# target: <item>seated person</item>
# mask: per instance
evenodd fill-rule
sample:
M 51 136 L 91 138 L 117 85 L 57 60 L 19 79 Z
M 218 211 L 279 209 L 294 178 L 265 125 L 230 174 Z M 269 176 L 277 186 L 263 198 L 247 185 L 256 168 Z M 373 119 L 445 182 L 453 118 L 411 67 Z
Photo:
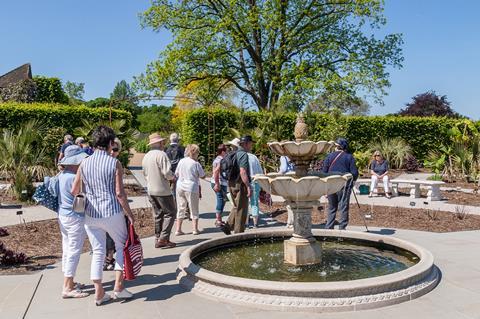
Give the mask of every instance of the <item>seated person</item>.
M 389 168 L 388 161 L 384 159 L 382 155 L 379 151 L 374 151 L 373 159 L 370 165 L 371 175 L 372 173 L 369 197 L 373 197 L 373 192 L 376 187 L 379 180 L 383 180 L 385 195 L 387 198 L 391 198 L 389 191 L 389 183 L 388 170 Z

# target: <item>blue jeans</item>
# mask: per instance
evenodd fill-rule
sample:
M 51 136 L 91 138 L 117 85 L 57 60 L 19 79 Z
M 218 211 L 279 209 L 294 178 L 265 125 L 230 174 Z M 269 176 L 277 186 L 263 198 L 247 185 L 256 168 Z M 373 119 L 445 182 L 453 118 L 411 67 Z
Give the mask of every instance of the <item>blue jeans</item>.
M 215 192 L 216 196 L 216 213 L 218 213 L 222 214 L 225 206 L 225 202 L 227 191 L 227 186 L 223 185 L 220 185 L 220 192 Z M 213 183 L 211 183 L 212 190 L 214 188 L 215 184 Z
M 251 213 L 252 217 L 256 217 L 258 216 L 260 211 L 259 208 L 259 203 L 260 185 L 256 182 L 251 182 L 251 186 L 252 192 L 250 199 L 250 203 Z
M 350 196 L 353 183 L 350 179 L 345 186 L 341 190 L 336 193 L 329 195 L 328 196 L 329 205 L 326 225 L 325 226 L 326 229 L 333 229 L 337 211 L 338 209 L 340 210 L 339 229 L 342 230 L 346 229 L 349 219 L 349 206 Z

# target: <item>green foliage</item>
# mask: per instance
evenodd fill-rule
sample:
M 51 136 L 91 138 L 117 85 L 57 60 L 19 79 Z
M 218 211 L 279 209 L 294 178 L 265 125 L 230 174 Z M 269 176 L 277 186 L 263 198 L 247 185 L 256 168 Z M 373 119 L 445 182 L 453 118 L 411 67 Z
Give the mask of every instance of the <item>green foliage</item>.
M 160 59 L 150 64 L 145 74 L 136 79 L 139 86 L 159 96 L 172 89 L 178 90 L 194 80 L 210 80 L 227 81 L 255 103 L 259 110 L 278 108 L 298 110 L 320 92 L 342 92 L 343 96 L 355 97 L 359 92 L 366 92 L 380 100 L 385 88 L 389 86 L 387 66 L 400 67 L 402 62 L 401 48 L 402 40 L 400 34 L 390 34 L 380 37 L 377 31 L 386 21 L 382 15 L 383 0 L 346 1 L 334 2 L 325 0 L 257 1 L 234 0 L 226 1 L 204 1 L 200 0 L 180 1 L 156 0 L 142 16 L 142 24 L 156 31 L 167 29 L 173 36 L 173 40 L 160 55 Z
M 334 140 L 339 137 L 345 137 L 349 140 L 351 153 L 358 151 L 363 152 L 369 150 L 372 142 L 378 141 L 380 137 L 386 139 L 401 138 L 411 147 L 411 152 L 419 161 L 423 162 L 430 151 L 438 150 L 441 146 L 451 144 L 449 132 L 453 127 L 461 126 L 463 121 L 449 118 L 427 117 L 369 116 L 344 116 L 336 112 L 325 114 L 314 112 L 307 112 L 304 119 L 309 126 L 309 135 L 311 140 Z M 182 129 L 182 133 L 185 143 L 199 143 L 203 155 L 208 155 L 209 138 L 211 143 L 210 153 L 214 153 L 216 145 L 232 138 L 236 135 L 250 134 L 256 138 L 255 153 L 272 157 L 265 143 L 276 140 L 292 140 L 295 124 L 296 114 L 291 112 L 260 112 L 228 110 L 223 109 L 219 110 L 215 109 L 209 111 L 205 109 L 198 109 L 185 113 Z M 237 133 L 233 133 L 231 128 L 236 129 Z M 212 134 L 215 126 L 215 135 Z
M 355 162 L 360 172 L 364 172 L 368 173 L 370 162 L 371 164 L 372 158 L 372 154 L 370 150 L 365 150 L 367 151 L 356 151 L 353 153 L 354 159 L 355 157 Z
M 68 96 L 64 91 L 60 79 L 56 78 L 52 78 L 40 76 L 35 76 L 33 79 L 36 85 L 36 91 L 35 102 L 46 103 L 53 103 L 68 104 L 69 100 Z
M 404 165 L 406 158 L 412 155 L 411 148 L 406 141 L 401 138 L 397 137 L 389 139 L 381 137 L 378 141 L 371 144 L 370 149 L 372 155 L 374 151 L 379 151 L 388 162 L 391 168 L 401 169 Z
M 94 109 L 83 106 L 71 106 L 49 103 L 36 103 L 28 104 L 9 102 L 0 104 L 0 128 L 16 129 L 29 120 L 35 119 L 42 123 L 47 128 L 61 127 L 65 128 L 68 132 L 72 132 L 74 128 L 80 125 L 82 120 L 96 123 L 100 121 L 108 121 L 110 113 L 109 109 L 103 108 Z M 126 121 L 126 125 L 130 126 L 132 117 L 129 113 L 119 110 L 112 110 L 112 119 L 122 119 Z
M 144 107 L 139 115 L 138 114 L 137 120 L 139 124 L 138 128 L 140 132 L 145 133 L 150 133 L 157 132 L 166 133 L 170 132 L 174 130 L 173 128 L 171 112 L 171 107 L 161 105 L 159 106 Z
M 18 129 L 3 129 L 0 134 L 0 169 L 1 175 L 7 179 L 12 185 L 12 190 L 18 199 L 25 200 L 29 199 L 33 194 L 33 181 L 43 179 L 43 177 L 50 173 L 50 168 L 53 167 L 53 161 L 48 155 L 41 142 L 46 127 L 40 125 L 37 121 L 29 121 Z
M 110 105 L 110 99 L 102 97 L 98 97 L 98 98 L 91 100 L 85 103 L 85 104 L 87 107 L 96 108 L 101 108 L 99 107 L 108 108 Z
M 199 145 L 201 154 L 206 158 L 207 162 L 210 162 L 216 154 L 216 149 L 218 145 L 224 142 L 224 138 L 229 132 L 229 128 L 237 126 L 238 120 L 238 115 L 234 112 L 223 109 L 197 109 L 186 113 L 183 123 L 182 134 L 183 144 L 189 144 L 194 143 Z
M 93 122 L 85 120 L 82 121 L 81 126 L 77 127 L 74 131 L 74 136 L 80 136 L 84 137 L 87 142 L 90 142 L 91 135 L 96 128 L 101 125 L 109 126 L 114 130 L 115 134 L 120 140 L 122 144 L 122 149 L 120 153 L 118 158 L 124 167 L 127 167 L 131 154 L 130 149 L 134 147 L 139 133 L 128 125 L 127 121 L 121 119 L 119 120 L 115 120 L 111 122 L 105 121 Z
M 78 83 L 67 81 L 64 85 L 64 89 L 69 99 L 69 104 L 78 104 L 82 103 L 83 99 L 83 96 L 85 92 L 84 89 L 84 83 Z
M 66 129 L 62 127 L 53 127 L 46 129 L 42 139 L 42 145 L 45 149 L 45 153 L 49 156 L 49 158 L 53 160 L 57 156 L 59 147 L 64 141 L 64 137 L 67 133 Z
M 134 148 L 135 148 L 136 152 L 141 153 L 146 153 L 149 151 L 149 147 L 148 143 L 149 141 L 148 137 L 146 137 L 136 141 Z

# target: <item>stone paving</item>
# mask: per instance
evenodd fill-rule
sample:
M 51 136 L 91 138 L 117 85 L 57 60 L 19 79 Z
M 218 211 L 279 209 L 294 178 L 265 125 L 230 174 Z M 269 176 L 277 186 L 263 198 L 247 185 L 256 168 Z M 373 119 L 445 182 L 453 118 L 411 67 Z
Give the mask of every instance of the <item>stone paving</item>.
M 206 239 L 223 236 L 213 225 L 215 199 L 212 192 L 205 192 L 200 204 L 201 214 L 200 227 L 204 230 L 202 234 L 195 236 L 189 234 L 171 239 L 179 244 L 176 248 L 167 250 L 154 249 L 152 237 L 142 240 L 145 258 L 145 265 L 138 279 L 127 284 L 130 290 L 135 293 L 135 299 L 127 302 L 113 302 L 101 307 L 95 307 L 93 295 L 85 299 L 65 300 L 60 299 L 62 276 L 59 263 L 39 273 L 21 276 L 0 276 L 0 318 L 164 318 L 266 318 L 367 318 L 371 319 L 390 318 L 480 318 L 480 249 L 480 231 L 460 232 L 443 234 L 393 229 L 372 228 L 372 232 L 393 236 L 419 244 L 432 252 L 436 263 L 442 273 L 441 283 L 431 292 L 413 301 L 379 309 L 355 312 L 337 313 L 303 313 L 277 312 L 222 303 L 195 295 L 181 287 L 176 280 L 176 272 L 179 254 L 187 247 Z M 89 283 L 90 255 L 87 253 L 82 255 L 76 278 L 80 282 Z M 105 272 L 105 285 L 108 291 L 112 291 L 113 272 Z M 146 204 L 145 198 L 141 197 L 133 199 L 132 206 Z M 190 223 L 186 222 L 184 230 L 190 231 Z M 349 229 L 362 231 L 362 227 L 352 227 Z M 205 190 L 208 186 L 206 182 L 202 182 Z M 90 283 L 88 289 L 93 290 Z

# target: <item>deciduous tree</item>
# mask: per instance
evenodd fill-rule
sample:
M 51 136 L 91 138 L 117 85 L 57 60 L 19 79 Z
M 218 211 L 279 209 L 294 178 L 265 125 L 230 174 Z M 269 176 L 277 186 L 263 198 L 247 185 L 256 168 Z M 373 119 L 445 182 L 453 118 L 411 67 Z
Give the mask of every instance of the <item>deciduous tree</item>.
M 296 108 L 301 108 L 312 98 L 326 91 L 340 91 L 349 96 L 358 96 L 359 91 L 366 92 L 379 102 L 385 93 L 384 89 L 389 86 L 387 66 L 401 67 L 401 35 L 391 34 L 377 38 L 374 32 L 386 22 L 382 14 L 384 0 L 193 0 L 187 1 L 165 0 L 153 0 L 152 5 L 141 17 L 143 26 L 150 27 L 156 31 L 165 29 L 172 33 L 174 39 L 161 54 L 159 59 L 148 66 L 145 74 L 137 78 L 137 83 L 146 90 L 152 91 L 157 96 L 170 90 L 184 87 L 195 80 L 217 79 L 231 83 L 244 94 L 261 110 L 283 105 L 292 105 Z

